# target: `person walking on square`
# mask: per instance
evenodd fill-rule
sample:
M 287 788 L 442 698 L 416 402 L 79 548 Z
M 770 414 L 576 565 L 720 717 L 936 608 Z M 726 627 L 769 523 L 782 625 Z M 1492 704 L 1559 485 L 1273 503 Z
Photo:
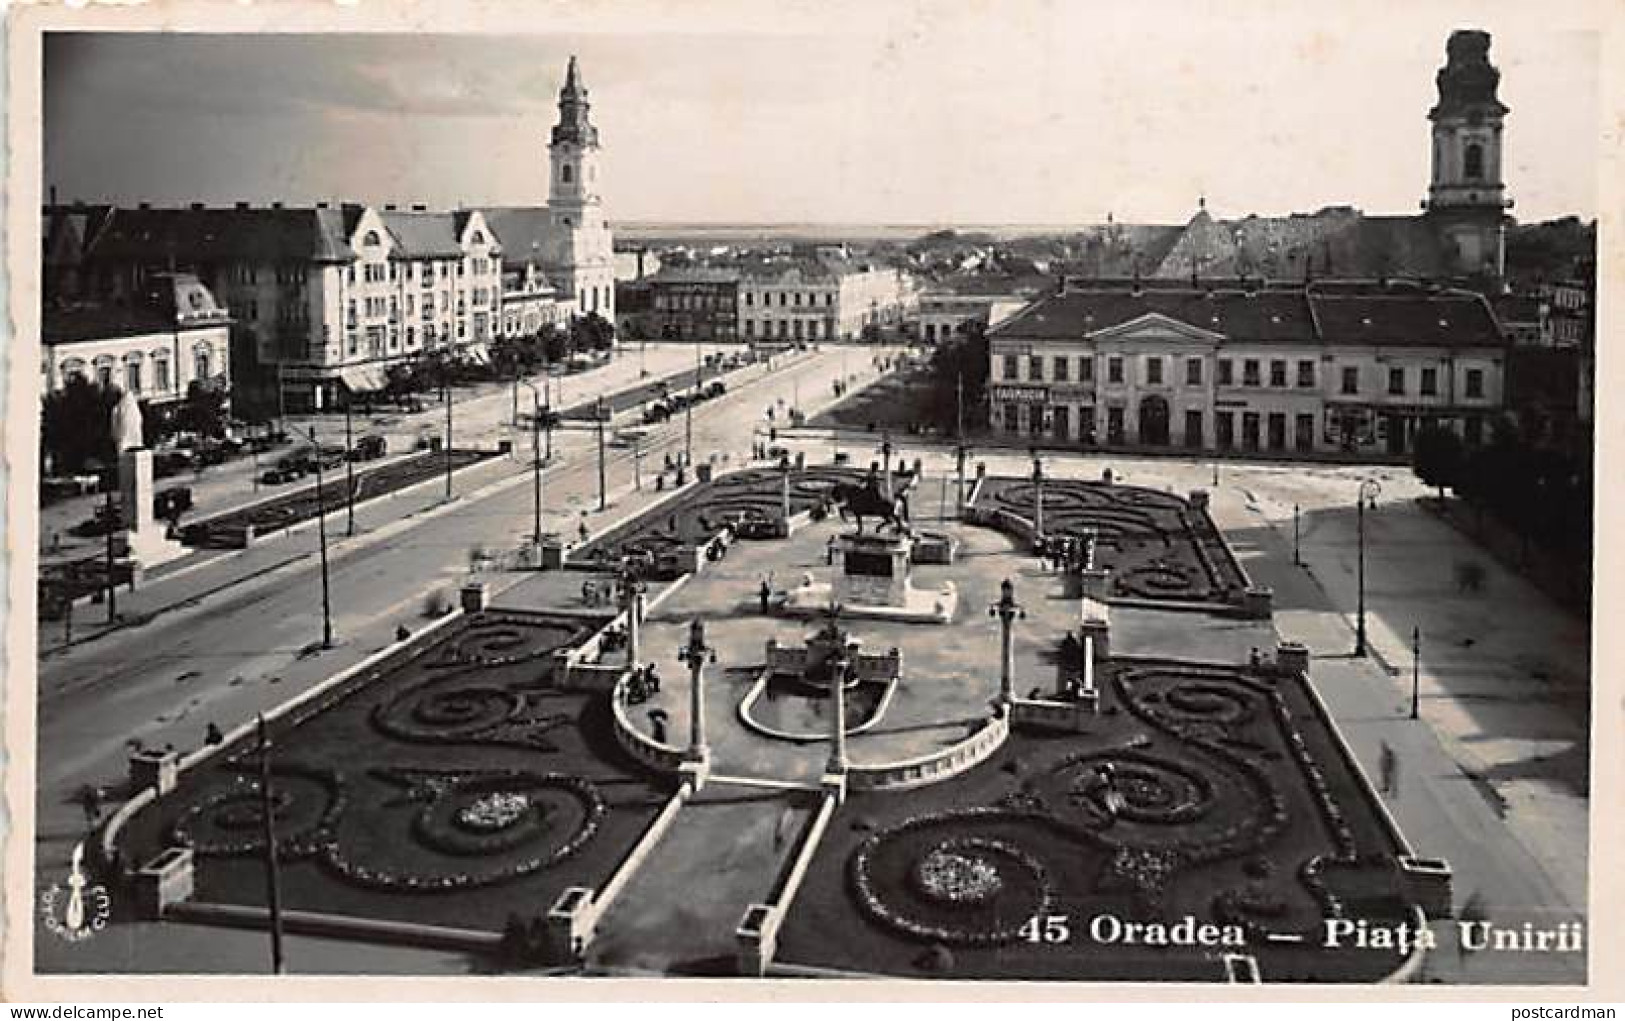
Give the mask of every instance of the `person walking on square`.
M 1399 762 L 1397 754 L 1387 741 L 1382 741 L 1379 756 L 1379 768 L 1381 791 L 1384 795 L 1394 797 L 1398 795 L 1399 783 Z
M 765 577 L 761 582 L 758 592 L 760 611 L 763 615 L 768 615 L 771 595 L 771 588 L 768 580 Z

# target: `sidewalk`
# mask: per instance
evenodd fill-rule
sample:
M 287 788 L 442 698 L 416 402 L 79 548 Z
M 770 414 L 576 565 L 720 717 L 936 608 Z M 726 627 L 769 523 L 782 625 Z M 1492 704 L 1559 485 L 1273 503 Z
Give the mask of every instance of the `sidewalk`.
M 1290 513 L 1284 532 L 1259 525 L 1259 513 L 1236 488 L 1223 487 L 1214 502 L 1214 514 L 1228 534 L 1235 535 L 1238 554 L 1252 579 L 1275 590 L 1275 625 L 1282 638 L 1302 642 L 1311 649 L 1311 679 L 1369 778 L 1378 776 L 1383 746 L 1391 748 L 1399 762 L 1397 791 L 1387 805 L 1418 855 L 1448 859 L 1452 867 L 1457 905 L 1476 892 L 1483 899 L 1491 920 L 1514 928 L 1527 920 L 1541 926 L 1585 918 L 1587 799 L 1548 789 L 1528 797 L 1514 795 L 1503 807 L 1487 777 L 1506 764 L 1511 741 L 1494 735 L 1520 733 L 1523 728 L 1482 719 L 1483 705 L 1461 710 L 1457 693 L 1442 688 L 1423 663 L 1421 721 L 1409 720 L 1409 647 L 1379 615 L 1368 610 L 1368 640 L 1376 655 L 1367 659 L 1352 658 L 1353 628 L 1319 579 L 1333 576 L 1352 550 L 1316 543 L 1303 547 L 1307 568 L 1292 566 Z M 1586 961 L 1580 955 L 1481 953 L 1460 957 L 1449 947 L 1429 956 L 1426 975 L 1452 982 L 1583 982 Z M 1402 579 L 1368 559 L 1368 597 L 1379 591 L 1390 606 Z M 1493 714 L 1500 719 L 1541 711 L 1517 698 Z M 1404 558 L 1416 578 L 1415 550 Z

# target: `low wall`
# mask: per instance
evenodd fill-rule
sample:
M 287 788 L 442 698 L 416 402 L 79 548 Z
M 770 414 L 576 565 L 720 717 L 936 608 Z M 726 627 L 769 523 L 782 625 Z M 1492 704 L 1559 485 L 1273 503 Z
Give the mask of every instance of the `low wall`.
M 1066 702 L 1043 699 L 1024 699 L 1018 698 L 1013 701 L 1011 709 L 1011 724 L 1072 732 L 1085 732 L 1098 722 L 1093 701 Z
M 580 959 L 595 937 L 598 924 L 677 818 L 678 813 L 693 793 L 693 787 L 685 780 L 636 843 L 620 861 L 605 884 L 596 892 L 583 887 L 571 887 L 562 892 L 546 915 L 551 955 L 557 964 Z
M 887 763 L 850 765 L 846 774 L 848 787 L 853 790 L 904 789 L 936 782 L 966 771 L 988 758 L 1002 745 L 1009 735 L 1009 720 L 1003 716 L 991 719 L 974 734 L 952 746 L 917 758 Z
M 766 974 L 776 953 L 778 934 L 810 866 L 812 860 L 840 800 L 834 793 L 826 793 L 815 817 L 805 832 L 790 870 L 770 893 L 768 901 L 750 905 L 735 932 L 739 970 L 742 975 L 759 977 Z
M 629 755 L 643 765 L 659 773 L 677 773 L 683 762 L 686 749 L 658 742 L 642 733 L 632 722 L 628 716 L 627 690 L 630 673 L 626 673 L 613 687 L 611 695 L 614 734 L 618 745 Z
M 427 925 L 382 919 L 283 909 L 280 913 L 283 928 L 289 933 L 315 937 L 347 939 L 480 953 L 488 953 L 496 949 L 502 938 L 501 933 Z M 264 908 L 212 903 L 189 902 L 172 906 L 165 916 L 170 919 L 207 924 L 262 929 L 269 927 L 269 912 Z

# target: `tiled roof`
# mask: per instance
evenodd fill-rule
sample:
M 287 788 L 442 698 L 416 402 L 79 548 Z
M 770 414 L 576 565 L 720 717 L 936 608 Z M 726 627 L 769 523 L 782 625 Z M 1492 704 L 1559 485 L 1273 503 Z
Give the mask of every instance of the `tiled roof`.
M 501 244 L 504 263 L 512 265 L 523 265 L 529 262 L 542 259 L 559 230 L 552 222 L 550 210 L 545 206 L 528 206 L 524 207 L 485 207 L 481 210 L 487 223 Z
M 1369 277 L 1386 276 L 1436 277 L 1450 274 L 1447 251 L 1433 222 L 1422 216 L 1368 216 L 1349 206 L 1334 206 L 1313 213 L 1274 217 L 1249 216 L 1239 220 L 1214 220 L 1203 210 L 1191 219 L 1155 269 L 1155 277 L 1190 279 L 1194 263 L 1201 278 L 1254 275 L 1285 279 L 1319 276 Z
M 1068 281 L 1063 292 L 1042 298 L 996 328 L 993 335 L 1025 340 L 1076 339 L 1156 314 L 1241 342 L 1379 345 L 1501 346 L 1505 342 L 1484 298 L 1468 292 L 1430 289 L 1414 285 L 1361 282 L 1291 285 L 1219 281 L 1194 287 L 1173 281 Z
M 45 345 L 173 332 L 201 328 L 230 326 L 230 316 L 216 303 L 212 294 L 191 274 L 159 274 L 149 280 L 149 289 L 142 297 L 127 303 L 98 302 L 48 303 L 42 308 L 41 337 Z
M 648 279 L 650 283 L 657 286 L 663 284 L 709 283 L 736 283 L 740 281 L 742 273 L 736 268 L 697 266 L 695 267 L 684 267 L 664 268 Z
M 463 254 L 459 239 L 461 231 L 458 219 L 461 215 L 448 212 L 407 212 L 386 210 L 378 214 L 395 241 L 396 246 L 393 255 L 398 258 L 413 259 L 460 258 Z
M 91 260 L 163 262 L 172 256 L 181 261 L 220 262 L 348 262 L 355 256 L 347 241 L 343 209 L 261 207 L 257 208 L 207 208 L 115 209 L 103 231 L 90 243 Z

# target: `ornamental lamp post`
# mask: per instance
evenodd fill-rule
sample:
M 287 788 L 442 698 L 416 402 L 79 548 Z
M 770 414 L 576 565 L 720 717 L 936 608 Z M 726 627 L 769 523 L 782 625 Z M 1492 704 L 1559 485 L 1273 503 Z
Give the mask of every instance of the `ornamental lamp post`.
M 540 393 L 536 386 L 528 380 L 522 380 L 523 384 L 531 391 L 533 400 L 531 431 L 532 435 L 533 513 L 533 543 L 539 546 L 542 540 L 543 482 L 541 444 L 540 438 L 542 414 Z
M 1000 599 L 988 607 L 989 616 L 999 618 L 1001 625 L 1001 664 L 1000 703 L 1007 707 L 1014 699 L 1014 676 L 1013 625 L 1015 621 L 1025 619 L 1025 610 L 1015 599 L 1013 582 L 1007 577 L 1000 585 Z
M 1421 639 L 1419 626 L 1413 626 L 1413 640 L 1412 644 L 1413 658 L 1413 669 L 1410 717 L 1413 720 L 1419 719 L 1419 684 L 1420 662 L 1420 643 Z
M 1365 547 L 1364 514 L 1368 502 L 1374 510 L 1375 500 L 1381 489 L 1380 483 L 1373 479 L 1365 479 L 1360 485 L 1357 495 L 1356 509 L 1357 515 L 1357 615 L 1355 656 L 1365 656 L 1367 652 L 1367 636 L 1365 602 Z
M 1040 455 L 1036 446 L 1030 447 L 1030 454 L 1033 463 L 1034 503 L 1034 518 L 1035 544 L 1041 547 L 1045 538 L 1043 511 L 1044 477 Z
M 696 617 L 690 624 L 688 644 L 678 650 L 678 656 L 690 669 L 690 745 L 687 757 L 690 761 L 704 763 L 709 757 L 705 737 L 703 682 L 704 667 L 709 663 L 715 663 L 717 658 L 716 650 L 707 645 L 704 623 Z
M 323 623 L 322 649 L 332 649 L 333 636 L 328 558 L 327 534 L 325 525 L 326 513 L 324 482 L 322 463 L 323 457 L 314 427 L 309 427 L 308 432 L 315 451 L 317 513 L 320 555 L 320 569 Z

